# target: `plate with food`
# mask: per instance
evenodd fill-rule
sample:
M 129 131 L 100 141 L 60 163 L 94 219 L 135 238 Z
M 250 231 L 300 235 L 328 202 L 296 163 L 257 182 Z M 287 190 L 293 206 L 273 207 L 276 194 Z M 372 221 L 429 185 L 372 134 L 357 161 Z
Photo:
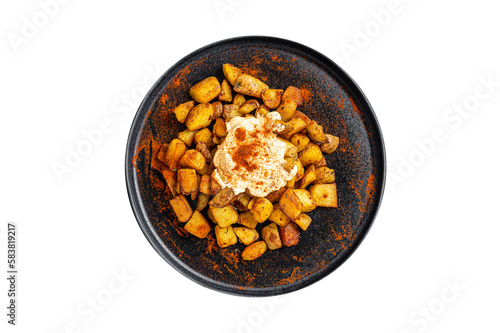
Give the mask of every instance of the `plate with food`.
M 317 51 L 292 41 L 270 37 L 253 36 L 223 40 L 198 49 L 177 62 L 153 86 L 140 106 L 132 125 L 127 145 L 125 167 L 127 188 L 132 208 L 141 229 L 155 250 L 172 266 L 187 277 L 207 287 L 226 293 L 250 296 L 268 296 L 286 293 L 308 286 L 334 271 L 355 251 L 372 225 L 381 202 L 385 181 L 385 155 L 382 135 L 375 115 L 367 99 L 355 82 L 335 63 Z

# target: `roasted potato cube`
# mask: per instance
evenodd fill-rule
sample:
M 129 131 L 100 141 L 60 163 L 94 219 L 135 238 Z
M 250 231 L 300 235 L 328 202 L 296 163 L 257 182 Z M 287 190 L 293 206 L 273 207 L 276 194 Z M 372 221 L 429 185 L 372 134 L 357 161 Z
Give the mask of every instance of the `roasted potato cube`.
M 180 192 L 185 195 L 191 194 L 192 193 L 198 190 L 198 183 L 196 171 L 193 169 L 180 169 L 177 173 L 177 180 L 180 186 Z
M 251 197 L 248 193 L 244 193 L 242 196 L 237 199 L 235 203 L 236 207 L 239 211 L 246 211 L 249 209 L 248 206 L 249 203 L 252 198 Z
M 282 247 L 281 239 L 280 239 L 278 226 L 276 223 L 272 223 L 267 226 L 263 228 L 262 228 L 261 232 L 262 238 L 265 242 L 267 246 L 268 249 L 273 250 L 278 249 Z
M 292 119 L 295 118 L 301 118 L 306 124 L 306 128 L 311 121 L 311 119 L 306 115 L 300 111 L 296 110 L 297 111 L 293 114 Z M 305 132 L 304 134 L 306 134 Z
M 246 100 L 244 95 L 240 94 L 236 94 L 234 97 L 233 102 L 232 104 L 238 106 L 239 106 L 243 105 Z
M 211 103 L 212 107 L 213 105 L 214 111 L 213 118 L 216 119 L 222 117 L 223 111 L 223 107 L 221 102 L 220 101 L 216 101 Z
M 336 184 L 334 183 L 332 184 L 316 184 L 311 186 L 309 190 L 313 198 L 316 202 L 317 206 L 324 207 L 337 207 L 337 195 Z
M 168 168 L 164 168 L 164 171 L 163 169 L 162 174 L 170 191 L 173 196 L 175 196 L 179 194 L 176 190 L 176 181 L 177 177 L 176 173 L 172 171 Z
M 255 113 L 255 116 L 259 116 L 264 117 L 269 113 L 270 113 L 270 111 L 265 105 L 261 104 L 257 109 Z
M 304 167 L 302 165 L 300 161 L 300 160 L 296 159 L 294 163 L 297 168 L 297 172 L 295 176 L 296 180 L 297 181 L 301 180 L 303 177 L 305 173 Z
M 278 137 L 279 140 L 285 143 L 286 143 L 286 149 L 284 157 L 290 157 L 295 159 L 298 157 L 298 153 L 297 148 L 294 144 L 289 141 L 283 139 Z
M 284 169 L 288 171 L 290 171 L 295 165 L 295 161 L 298 160 L 290 157 L 286 157 L 284 158 L 285 162 L 283 166 Z
M 327 140 L 328 141 L 320 145 L 320 150 L 321 148 L 322 152 L 329 154 L 333 153 L 337 148 L 339 144 L 339 138 L 335 136 L 328 134 L 326 134 Z
M 289 99 L 284 99 L 281 104 L 276 110 L 281 116 L 281 120 L 285 122 L 289 121 L 296 111 L 297 105 L 292 99 L 288 98 Z
M 217 195 L 222 189 L 221 185 L 218 183 L 216 179 L 214 179 L 213 174 L 213 172 L 211 178 L 212 178 L 210 183 L 212 195 Z
M 292 86 L 288 86 L 282 96 L 283 99 L 289 98 L 293 100 L 297 105 L 298 106 L 302 106 L 303 102 L 303 98 L 301 89 Z
M 252 243 L 257 240 L 259 236 L 258 232 L 254 229 L 252 229 L 244 227 L 234 227 L 233 230 L 234 232 L 237 236 L 240 242 L 246 245 L 248 245 Z
M 274 202 L 278 201 L 281 196 L 286 190 L 286 188 L 282 187 L 284 188 L 281 188 L 268 194 L 266 197 L 271 203 L 276 203 Z
M 191 234 L 201 239 L 207 237 L 207 236 L 211 229 L 210 225 L 203 215 L 198 211 L 194 211 L 191 217 L 187 223 L 185 224 L 184 229 Z
M 285 226 L 280 226 L 279 229 L 280 238 L 282 242 L 283 246 L 288 246 L 286 247 L 292 246 L 297 244 L 299 240 L 300 232 L 299 228 L 295 222 L 292 221 Z
M 193 201 L 197 198 L 199 191 L 199 187 L 201 179 L 201 175 L 197 174 L 196 173 L 197 180 L 197 184 L 196 189 L 195 191 L 191 193 L 191 200 L 193 200 Z
M 211 175 L 211 174 L 215 168 L 213 165 L 213 164 L 206 163 L 203 169 L 198 171 L 197 172 L 201 175 Z
M 211 157 L 210 151 L 206 144 L 202 141 L 200 141 L 196 143 L 196 150 L 202 154 L 206 161 L 206 163 L 211 164 L 213 160 L 212 155 Z
M 234 86 L 238 77 L 241 75 L 242 71 L 238 68 L 230 64 L 223 64 L 223 67 L 222 67 L 224 75 L 226 79 L 230 84 Z
M 165 154 L 165 162 L 167 166 L 168 166 L 170 170 L 175 171 L 179 168 L 179 163 L 182 157 L 186 151 L 187 149 L 186 144 L 182 141 L 176 138 L 174 138 L 170 143 L 168 147 L 167 151 Z
M 269 88 L 265 83 L 258 79 L 250 75 L 246 74 L 240 74 L 236 80 L 234 86 L 234 91 L 238 93 L 258 98 L 260 98 L 263 91 Z
M 306 148 L 310 141 L 309 137 L 308 136 L 301 133 L 296 133 L 291 137 L 290 141 L 297 147 L 297 151 L 300 152 Z M 299 118 L 294 118 L 297 119 Z
M 206 161 L 205 157 L 201 153 L 196 150 L 192 149 L 190 149 L 185 152 L 180 161 L 180 166 L 182 167 L 189 168 L 199 171 L 197 170 L 202 170 L 205 165 Z
M 323 130 L 323 127 L 320 125 L 315 121 L 311 121 L 306 127 L 306 130 L 308 137 L 316 143 L 321 144 L 319 143 L 324 143 L 328 141 L 328 139 L 326 135 Z
M 207 207 L 209 199 L 209 195 L 204 193 L 199 192 L 198 196 L 196 210 L 199 211 L 201 211 Z
M 166 153 L 168 150 L 169 144 L 162 144 L 158 149 L 156 154 L 156 158 L 164 164 L 166 165 L 167 160 L 166 159 Z M 162 168 L 158 171 L 162 171 L 163 170 L 163 166 Z M 154 157 L 154 153 L 153 151 L 153 155 Z
M 212 105 L 208 103 L 204 104 L 199 104 L 194 107 L 189 113 L 186 120 L 186 125 L 188 129 L 192 131 L 201 129 L 209 126 L 213 118 L 214 113 L 214 109 Z
M 178 133 L 178 138 L 186 144 L 186 146 L 191 146 L 193 142 L 195 134 L 198 131 L 191 131 L 187 129 L 183 131 Z
M 268 89 L 264 91 L 263 92 L 261 97 L 265 106 L 270 109 L 274 109 L 278 107 L 280 105 L 281 101 L 281 97 L 283 93 L 283 89 Z
M 172 208 L 177 217 L 180 222 L 187 222 L 191 217 L 193 213 L 193 211 L 188 201 L 184 195 L 178 195 L 169 201 Z
M 306 125 L 304 121 L 300 118 L 292 118 L 294 119 L 290 119 L 286 124 L 291 127 L 292 127 L 292 130 L 290 132 L 286 133 L 286 138 L 291 138 L 293 135 L 302 131 L 306 128 Z
M 212 195 L 211 188 L 211 176 L 209 175 L 203 175 L 201 178 L 200 182 L 199 189 L 200 192 L 208 195 Z
M 304 212 L 309 212 L 315 209 L 317 205 L 314 199 L 308 190 L 304 189 L 294 189 L 294 192 L 299 198 L 302 203 L 302 207 L 301 211 Z
M 294 221 L 301 229 L 305 231 L 309 226 L 312 220 L 311 219 L 307 214 L 301 213 L 298 218 Z
M 212 200 L 209 202 L 210 206 L 215 206 L 213 207 L 221 208 L 236 200 L 236 196 L 233 190 L 234 189 L 228 188 L 230 187 L 226 187 L 221 190 L 217 192 Z M 211 184 L 214 180 L 212 178 Z
M 207 148 L 212 147 L 213 145 L 212 137 L 214 136 L 212 134 L 209 128 L 204 128 L 198 131 L 197 131 L 194 137 L 194 143 L 197 144 L 201 142 L 203 142 Z
M 300 152 L 299 157 L 298 157 L 301 162 L 303 166 L 319 163 L 323 158 L 323 156 L 319 146 L 311 142 L 310 142 L 302 152 Z
M 285 187 L 288 188 L 293 188 L 291 189 L 295 188 L 295 184 L 297 181 L 296 177 L 294 176 L 293 178 L 286 183 Z
M 267 244 L 263 241 L 259 241 L 251 244 L 246 247 L 242 252 L 242 259 L 246 261 L 249 261 L 257 259 L 259 257 L 264 254 L 267 249 Z
M 239 218 L 238 214 L 235 208 L 229 205 L 221 208 L 210 206 L 209 209 L 212 213 L 215 221 L 219 226 L 219 227 L 224 228 L 238 222 Z
M 173 112 L 180 123 L 185 123 L 188 114 L 191 110 L 194 107 L 195 103 L 194 101 L 189 101 L 184 103 L 183 103 L 174 108 Z
M 241 116 L 243 114 L 239 112 L 240 107 L 237 105 L 231 104 L 227 104 L 223 106 L 223 117 L 226 122 L 227 122 L 231 119 L 237 116 Z
M 273 205 L 273 210 L 271 214 L 268 219 L 269 219 L 269 221 L 273 222 L 280 226 L 284 226 L 290 222 L 290 219 L 282 212 L 278 203 L 277 203 Z
M 240 217 L 238 223 L 247 227 L 251 229 L 255 229 L 258 223 L 255 219 L 253 213 L 250 211 L 246 211 L 242 213 L 241 213 L 239 217 Z
M 214 125 L 213 130 L 213 134 L 217 136 L 218 137 L 224 137 L 228 135 L 226 124 L 223 118 L 217 118 Z
M 295 194 L 293 189 L 287 189 L 281 197 L 279 201 L 279 206 L 282 212 L 291 220 L 295 220 L 302 211 L 303 205 L 299 197 Z M 277 221 L 272 221 L 275 222 Z
M 321 161 L 315 164 L 314 164 L 316 168 L 321 168 L 319 167 L 327 166 L 327 163 L 325 158 L 323 154 L 323 157 Z
M 232 92 L 231 87 L 227 80 L 223 80 L 222 84 L 221 85 L 221 91 L 218 98 L 219 98 L 220 101 L 229 102 L 233 101 L 232 100 Z
M 304 189 L 316 179 L 316 172 L 315 167 L 313 164 L 309 166 L 305 172 L 303 177 L 300 183 L 300 188 L 303 189 Z
M 232 226 L 222 227 L 216 224 L 215 229 L 215 233 L 218 246 L 222 248 L 227 247 L 231 245 L 233 245 L 237 243 L 237 237 L 233 230 Z
M 269 217 L 273 210 L 273 206 L 272 204 L 268 199 L 259 197 L 254 197 L 250 202 L 248 206 L 248 207 L 252 212 L 254 215 L 255 220 L 260 223 L 266 221 L 268 217 Z
M 335 173 L 334 169 L 331 169 L 325 166 L 326 167 L 321 167 L 316 169 L 316 178 L 313 182 L 313 184 L 331 184 L 335 182 Z
M 197 102 L 202 104 L 204 103 L 208 103 L 215 98 L 218 97 L 221 91 L 221 87 L 217 78 L 212 76 L 205 79 L 192 86 L 189 90 L 189 95 Z
M 260 104 L 257 100 L 253 99 L 249 99 L 251 100 L 247 100 L 240 106 L 239 110 L 240 114 L 247 114 L 255 110 L 256 109 L 260 106 Z

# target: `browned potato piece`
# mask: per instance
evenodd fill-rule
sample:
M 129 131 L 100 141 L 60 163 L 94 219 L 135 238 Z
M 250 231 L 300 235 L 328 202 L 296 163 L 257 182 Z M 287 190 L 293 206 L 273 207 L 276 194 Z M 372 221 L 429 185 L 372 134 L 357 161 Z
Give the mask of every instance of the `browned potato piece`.
M 222 188 L 219 183 L 215 180 L 212 173 L 210 185 L 211 185 L 211 191 L 213 195 L 217 195 L 222 189 Z
M 293 127 L 286 123 L 280 120 L 277 120 L 273 122 L 282 125 L 282 128 L 278 129 L 272 129 L 274 133 L 283 135 L 283 137 L 287 138 L 289 133 L 292 131 L 293 131 Z M 272 128 L 271 122 L 267 122 L 269 123 L 266 123 L 266 128 Z
M 321 168 L 319 167 L 327 166 L 327 163 L 325 158 L 323 154 L 323 157 L 321 161 L 315 164 L 314 164 L 316 168 Z
M 239 218 L 238 214 L 235 208 L 231 206 L 227 206 L 220 208 L 210 206 L 209 209 L 213 215 L 215 222 L 220 226 L 218 227 L 224 228 L 238 222 Z
M 209 195 L 204 193 L 199 192 L 198 197 L 196 209 L 197 211 L 201 211 L 207 207 L 209 199 Z
M 298 218 L 294 221 L 301 229 L 305 231 L 309 226 L 312 220 L 311 219 L 307 214 L 301 213 Z
M 206 163 L 203 169 L 198 171 L 197 172 L 201 175 L 211 175 L 211 174 L 215 168 L 213 165 L 214 164 L 210 164 Z
M 289 141 L 283 139 L 278 137 L 279 140 L 285 143 L 286 143 L 286 149 L 284 157 L 289 157 L 294 158 L 294 159 L 298 157 L 297 147 Z
M 326 207 L 337 207 L 337 195 L 336 184 L 334 183 L 332 184 L 320 184 L 312 185 L 309 190 L 313 199 L 317 202 L 317 206 Z
M 288 171 L 289 171 L 294 167 L 296 159 L 290 157 L 286 157 L 284 158 L 285 162 L 283 168 Z
M 301 118 L 306 124 L 306 128 L 311 121 L 311 119 L 303 113 L 301 111 L 295 110 L 297 111 L 293 114 L 292 119 L 295 118 Z
M 162 170 L 162 174 L 166 182 L 167 186 L 172 194 L 174 196 L 176 196 L 178 194 L 176 190 L 176 177 L 177 179 L 176 173 L 167 168 L 164 168 L 163 172 Z
M 243 105 L 246 100 L 244 96 L 245 95 L 240 94 L 236 94 L 234 97 L 233 102 L 234 105 L 239 106 Z
M 166 165 L 166 153 L 168 149 L 169 145 L 170 144 L 163 144 L 157 149 L 156 158 L 164 164 Z M 155 151 L 154 150 L 153 153 L 153 157 L 155 153 Z M 160 170 L 158 171 L 163 171 L 161 170 Z
M 190 111 L 194 106 L 195 102 L 193 101 L 190 101 L 183 103 L 174 108 L 173 112 L 179 122 L 184 123 L 186 120 L 187 116 Z
M 180 160 L 184 154 L 186 152 L 187 148 L 184 142 L 176 138 L 174 138 L 170 143 L 168 147 L 167 151 L 165 155 L 165 162 L 167 166 L 168 166 L 170 170 L 175 171 L 179 168 L 179 164 Z
M 205 79 L 192 86 L 189 90 L 189 95 L 197 102 L 202 104 L 204 103 L 208 103 L 215 98 L 218 97 L 221 91 L 221 87 L 217 78 L 212 76 Z
M 247 114 L 253 111 L 259 107 L 260 105 L 260 104 L 257 100 L 253 99 L 251 99 L 246 101 L 240 106 L 239 110 L 240 114 Z
M 331 169 L 325 166 L 326 167 L 321 167 L 316 169 L 316 178 L 313 182 L 313 184 L 330 184 L 335 182 L 335 173 L 334 169 Z
M 281 197 L 279 201 L 279 206 L 282 212 L 291 220 L 295 220 L 302 211 L 303 205 L 299 197 L 294 193 L 293 189 L 287 189 Z
M 197 184 L 196 189 L 195 191 L 191 193 L 191 200 L 195 201 L 194 200 L 196 199 L 199 192 L 199 186 L 201 179 L 201 175 L 197 174 L 196 173 L 197 180 Z
M 293 135 L 302 131 L 306 128 L 306 124 L 305 123 L 302 119 L 297 117 L 297 118 L 290 119 L 286 124 L 292 127 L 292 130 L 286 134 L 286 138 L 291 138 L 292 136 Z
M 281 102 L 281 97 L 283 93 L 283 89 L 268 89 L 264 91 L 263 92 L 261 97 L 265 106 L 269 108 L 270 109 L 274 109 L 278 107 Z
M 265 105 L 261 104 L 257 109 L 255 113 L 255 116 L 260 116 L 265 117 L 270 111 Z
M 305 172 L 303 177 L 300 183 L 300 188 L 303 189 L 304 189 L 316 179 L 316 172 L 315 167 L 313 164 L 309 166 Z
M 308 190 L 304 189 L 294 189 L 294 192 L 299 198 L 302 203 L 302 212 L 309 212 L 315 209 L 317 205 L 314 199 Z
M 248 209 L 248 205 L 251 199 L 252 199 L 250 195 L 248 193 L 244 193 L 242 196 L 237 199 L 235 204 L 238 210 L 243 211 L 247 211 Z
M 297 172 L 295 177 L 296 179 L 296 181 L 298 181 L 302 179 L 305 173 L 304 167 L 303 166 L 300 161 L 301 160 L 297 160 L 299 159 L 295 160 L 295 165 L 297 168 Z
M 204 175 L 201 177 L 199 189 L 200 192 L 208 195 L 212 195 L 211 188 L 211 176 L 209 175 Z
M 266 221 L 268 217 L 269 217 L 273 210 L 273 206 L 271 202 L 267 199 L 266 198 L 256 197 L 251 200 L 248 206 L 248 207 L 252 212 L 254 215 L 255 220 L 260 223 Z
M 203 215 L 198 211 L 194 211 L 191 217 L 184 227 L 185 230 L 195 236 L 201 239 L 207 237 L 207 236 L 211 229 L 210 225 Z
M 307 134 L 311 140 L 312 140 L 316 143 L 321 144 L 319 143 L 324 143 L 328 141 L 328 139 L 323 130 L 323 127 L 320 125 L 315 121 L 310 121 L 306 128 Z
M 234 86 L 234 91 L 241 94 L 248 95 L 253 97 L 260 98 L 263 91 L 269 88 L 265 83 L 258 79 L 250 75 L 246 74 L 242 74 L 237 77 Z
M 207 103 L 203 104 L 199 104 L 194 107 L 189 113 L 186 120 L 186 125 L 188 129 L 192 131 L 201 129 L 209 126 L 213 118 L 214 112 L 214 107 L 210 104 Z
M 185 195 L 191 194 L 192 193 L 198 189 L 198 183 L 196 171 L 193 169 L 180 169 L 177 173 L 177 180 L 180 186 L 180 192 Z
M 275 110 L 281 115 L 281 120 L 285 122 L 289 121 L 296 111 L 297 105 L 292 99 L 288 98 L 289 99 L 284 99 L 280 106 Z
M 283 99 L 289 98 L 293 100 L 294 100 L 297 105 L 298 106 L 302 106 L 303 102 L 303 98 L 301 89 L 292 86 L 288 86 L 282 96 Z
M 213 159 L 207 146 L 203 141 L 199 141 L 196 145 L 196 150 L 202 154 L 206 161 L 206 163 L 212 164 Z
M 296 245 L 297 244 L 299 240 L 300 232 L 299 228 L 295 222 L 292 221 L 285 226 L 280 226 L 279 228 L 279 232 L 280 236 L 283 246 L 287 246 L 287 247 Z
M 202 169 L 205 165 L 206 161 L 205 157 L 201 153 L 196 150 L 190 149 L 185 152 L 180 161 L 180 166 L 182 167 L 191 168 L 197 170 L 197 171 Z
M 232 92 L 231 87 L 228 82 L 229 81 L 223 80 L 222 84 L 221 85 L 221 91 L 219 95 L 219 100 L 222 101 L 227 102 L 231 102 L 232 100 Z
M 276 203 L 274 202 L 278 201 L 281 196 L 286 190 L 286 188 L 282 187 L 284 188 L 279 189 L 268 194 L 266 197 L 271 203 Z
M 238 222 L 238 223 L 247 227 L 251 229 L 255 229 L 258 223 L 255 219 L 253 213 L 250 211 L 246 211 L 240 214 L 240 219 Z
M 278 226 L 276 223 L 272 223 L 267 226 L 263 228 L 262 228 L 261 232 L 262 238 L 266 243 L 268 249 L 273 250 L 281 248 L 282 246 L 281 240 L 279 234 Z
M 183 131 L 178 133 L 178 138 L 184 142 L 187 146 L 191 146 L 191 145 L 193 142 L 196 131 L 191 131 L 187 129 Z
M 231 119 L 237 116 L 241 116 L 242 114 L 239 110 L 240 107 L 237 105 L 231 104 L 227 104 L 223 106 L 223 117 L 226 122 L 227 122 Z
M 223 64 L 222 68 L 225 77 L 230 84 L 234 86 L 237 79 L 237 78 L 241 75 L 242 71 L 236 67 L 230 64 Z
M 252 229 L 244 227 L 234 227 L 233 230 L 234 232 L 237 236 L 240 242 L 246 245 L 248 245 L 252 243 L 257 240 L 259 236 L 258 232 L 254 229 Z
M 257 259 L 259 257 L 264 254 L 267 249 L 267 244 L 263 241 L 259 241 L 251 244 L 246 247 L 242 252 L 242 259 L 246 261 L 249 261 Z
M 237 243 L 237 237 L 233 230 L 232 226 L 225 227 L 223 228 L 219 227 L 219 225 L 215 225 L 215 233 L 218 246 L 222 248 L 227 247 L 231 245 L 233 245 Z
M 215 101 L 217 102 L 212 102 L 211 105 L 212 105 L 214 109 L 214 113 L 213 115 L 214 119 L 222 117 L 223 111 L 223 107 L 221 102 L 219 101 Z
M 273 222 L 280 226 L 284 226 L 290 222 L 290 220 L 281 210 L 278 203 L 277 203 L 273 205 L 273 210 L 271 214 L 268 219 L 272 222 Z
M 323 157 L 322 153 L 319 147 L 315 144 L 311 142 L 306 146 L 306 147 L 299 155 L 299 159 L 301 162 L 303 166 L 314 164 L 318 163 L 322 161 Z
M 180 222 L 186 222 L 190 219 L 192 214 L 193 214 L 193 211 L 188 201 L 184 195 L 178 195 L 169 201 L 173 210 L 177 217 Z
M 328 141 L 320 145 L 320 150 L 321 148 L 322 152 L 329 154 L 333 153 L 337 148 L 339 144 L 339 138 L 335 136 L 328 134 L 326 134 L 327 140 Z
M 223 207 L 234 201 L 236 198 L 236 196 L 234 192 L 231 188 L 227 187 L 226 187 L 221 190 L 217 192 L 212 200 L 208 203 L 212 206 L 219 208 Z M 211 183 L 215 181 L 213 180 L 212 179 Z
M 218 137 L 224 137 L 228 135 L 226 124 L 223 118 L 217 118 L 214 125 L 213 130 L 213 134 L 217 136 Z
M 291 189 L 295 188 L 295 184 L 297 180 L 295 176 L 293 178 L 286 183 L 285 187 L 288 188 L 293 188 Z
M 194 143 L 197 144 L 201 142 L 203 142 L 207 148 L 213 146 L 212 136 L 213 138 L 213 136 L 211 132 L 208 128 L 204 128 L 198 131 L 197 131 L 194 137 Z

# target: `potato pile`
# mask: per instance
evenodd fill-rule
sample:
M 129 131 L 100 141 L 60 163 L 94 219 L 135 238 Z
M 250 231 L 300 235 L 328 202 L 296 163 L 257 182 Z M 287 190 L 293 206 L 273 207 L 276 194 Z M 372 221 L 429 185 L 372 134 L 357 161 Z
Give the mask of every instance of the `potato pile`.
M 339 138 L 324 132 L 322 126 L 296 109 L 304 104 L 301 89 L 291 86 L 285 89 L 270 89 L 265 83 L 230 64 L 223 64 L 224 79 L 221 84 L 216 77 L 209 77 L 191 87 L 188 94 L 194 99 L 178 105 L 173 111 L 178 121 L 186 125 L 186 129 L 168 144 L 163 144 L 156 155 L 157 162 L 151 165 L 162 173 L 172 198 L 170 204 L 179 221 L 183 223 L 186 231 L 199 238 L 206 238 L 213 228 L 218 246 L 227 247 L 240 242 L 246 246 L 241 255 L 243 260 L 253 260 L 261 256 L 267 249 L 272 250 L 297 245 L 301 231 L 305 231 L 311 223 L 311 218 L 306 214 L 318 207 L 337 207 L 337 194 L 334 170 L 327 166 L 323 153 L 332 154 L 339 144 Z M 277 133 L 279 138 L 287 144 L 284 167 L 289 170 L 296 165 L 298 171 L 293 179 L 287 182 L 286 186 L 263 197 L 251 197 L 247 192 L 236 195 L 230 187 L 222 188 L 213 177 L 213 158 L 217 149 L 227 135 L 226 122 L 235 117 L 264 116 L 273 110 L 279 112 L 284 129 Z

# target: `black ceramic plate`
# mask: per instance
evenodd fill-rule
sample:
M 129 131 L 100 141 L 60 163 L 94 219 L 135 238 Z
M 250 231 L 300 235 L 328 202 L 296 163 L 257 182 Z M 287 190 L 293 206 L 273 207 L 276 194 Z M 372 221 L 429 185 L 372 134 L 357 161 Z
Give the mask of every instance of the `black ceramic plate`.
M 172 266 L 187 277 L 207 287 L 227 293 L 252 296 L 266 296 L 287 293 L 307 286 L 326 276 L 342 264 L 359 245 L 372 224 L 381 201 L 385 178 L 385 157 L 383 141 L 378 123 L 369 102 L 354 81 L 332 61 L 313 49 L 291 41 L 268 37 L 242 37 L 220 41 L 202 48 L 186 56 L 173 66 L 156 82 L 143 101 L 132 124 L 126 151 L 126 183 L 133 211 L 144 234 L 156 251 Z M 340 146 L 332 155 L 326 155 L 327 165 L 335 169 L 339 208 L 318 208 L 309 214 L 313 221 L 306 231 L 301 233 L 298 245 L 273 251 L 269 250 L 257 260 L 246 262 L 240 259 L 244 245 L 238 244 L 225 249 L 218 248 L 212 231 L 208 238 L 200 240 L 186 233 L 169 206 L 165 182 L 161 174 L 150 165 L 159 144 L 170 142 L 184 126 L 176 121 L 172 111 L 175 106 L 191 99 L 187 93 L 190 86 L 209 76 L 216 76 L 221 82 L 223 78 L 222 67 L 223 63 L 230 63 L 259 78 L 271 87 L 285 89 L 289 84 L 303 89 L 304 103 L 300 110 L 324 126 L 326 132 L 340 137 Z

